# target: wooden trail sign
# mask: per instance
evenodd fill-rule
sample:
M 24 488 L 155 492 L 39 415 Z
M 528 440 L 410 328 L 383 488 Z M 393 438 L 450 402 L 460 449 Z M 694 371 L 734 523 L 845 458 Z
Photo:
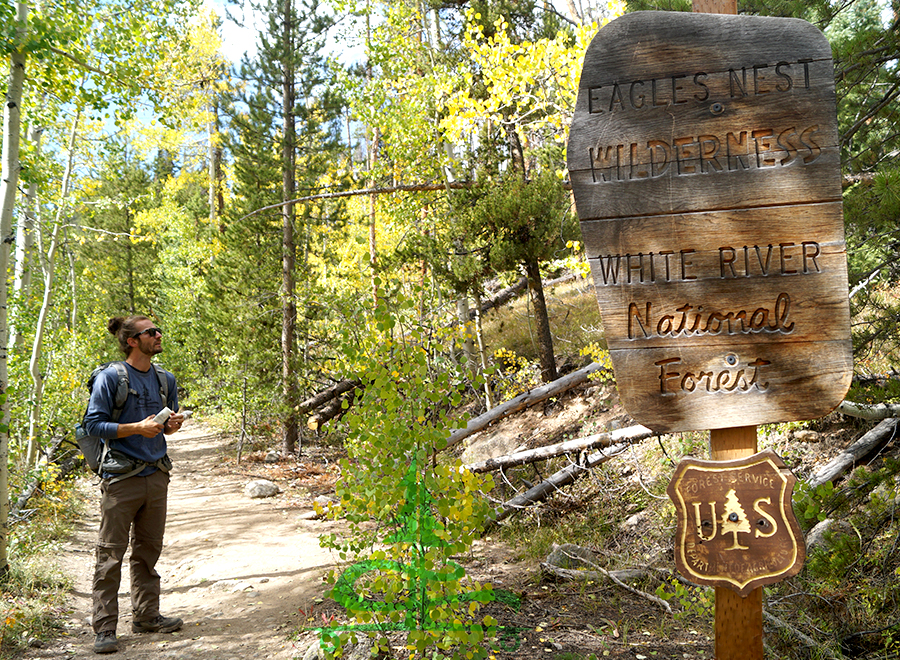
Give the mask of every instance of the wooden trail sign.
M 744 597 L 759 586 L 774 583 L 799 572 L 805 559 L 804 540 L 792 508 L 792 493 L 796 478 L 774 452 L 767 450 L 749 457 L 727 462 L 686 459 L 680 463 L 668 488 L 668 494 L 675 505 L 678 520 L 675 551 L 676 565 L 680 573 L 694 582 L 717 587 L 728 587 Z
M 658 431 L 714 429 L 814 418 L 833 410 L 843 398 L 853 376 L 834 82 L 830 45 L 818 29 L 799 19 L 671 12 L 635 12 L 602 27 L 587 50 L 568 146 L 568 168 L 621 399 L 633 418 Z

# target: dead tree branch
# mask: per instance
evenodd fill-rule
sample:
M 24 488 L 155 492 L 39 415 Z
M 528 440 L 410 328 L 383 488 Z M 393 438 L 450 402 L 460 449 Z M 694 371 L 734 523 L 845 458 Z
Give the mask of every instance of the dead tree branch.
M 835 409 L 842 414 L 871 421 L 878 420 L 882 420 L 893 417 L 900 417 L 900 404 L 891 403 L 873 404 L 869 404 L 857 403 L 845 400 Z
M 420 192 L 439 191 L 449 189 L 465 189 L 471 187 L 471 183 L 459 182 L 451 183 L 402 185 L 386 187 L 381 187 L 325 193 L 310 195 L 259 208 L 239 218 L 236 222 L 240 222 L 257 214 L 270 210 L 278 209 L 289 204 L 303 203 L 313 201 L 335 199 L 354 196 L 385 194 L 401 192 Z
M 467 437 L 489 426 L 490 424 L 568 390 L 586 381 L 591 374 L 604 369 L 602 365 L 595 363 L 591 364 L 543 386 L 536 388 L 516 397 L 469 421 L 466 427 L 453 432 L 449 437 L 446 449 L 454 446 Z
M 53 440 L 45 453 L 45 459 L 47 463 L 59 463 L 60 469 L 53 478 L 57 480 L 64 479 L 80 465 L 83 460 L 79 452 L 71 451 L 59 451 L 64 442 L 72 442 L 65 437 L 60 437 Z M 28 503 L 40 490 L 44 483 L 42 479 L 36 478 L 27 485 L 11 508 L 9 514 L 11 520 L 22 519 L 26 518 L 28 513 L 25 509 Z
M 763 611 L 763 618 L 770 624 L 787 632 L 793 637 L 799 640 L 810 649 L 825 656 L 829 660 L 839 660 L 839 656 L 836 655 L 823 645 L 817 642 L 780 618 L 764 610 Z
M 896 418 L 890 418 L 882 421 L 828 463 L 809 480 L 809 485 L 813 488 L 836 479 L 853 468 L 858 463 L 895 437 L 900 419 Z
M 558 471 L 542 482 L 536 485 L 527 491 L 505 502 L 497 512 L 495 516 L 487 525 L 487 530 L 517 511 L 545 499 L 550 495 L 563 487 L 572 483 L 589 472 L 593 468 L 609 460 L 622 452 L 632 444 L 653 436 L 658 435 L 642 426 L 634 426 L 617 432 L 621 434 L 618 438 L 619 443 L 588 456 L 580 463 L 570 465 Z
M 562 568 L 546 562 L 540 563 L 543 569 L 552 574 L 566 579 L 581 580 L 599 579 L 601 576 L 609 579 L 618 586 L 636 595 L 646 599 L 658 605 L 671 615 L 672 609 L 669 603 L 653 595 L 630 586 L 618 578 L 614 573 L 603 568 L 582 556 L 566 555 L 583 563 L 588 564 L 592 570 L 579 570 Z
M 349 391 L 362 386 L 361 380 L 355 379 L 347 379 L 334 384 L 328 388 L 317 393 L 300 404 L 299 410 L 300 414 L 305 414 L 310 411 L 316 409 L 337 397 L 344 394 Z
M 551 458 L 568 453 L 577 453 L 599 447 L 608 447 L 625 439 L 635 442 L 655 435 L 653 431 L 642 426 L 636 426 L 605 433 L 597 434 L 535 449 L 518 452 L 503 456 L 492 458 L 465 466 L 469 470 L 476 473 L 486 472 L 500 469 L 504 469 Z

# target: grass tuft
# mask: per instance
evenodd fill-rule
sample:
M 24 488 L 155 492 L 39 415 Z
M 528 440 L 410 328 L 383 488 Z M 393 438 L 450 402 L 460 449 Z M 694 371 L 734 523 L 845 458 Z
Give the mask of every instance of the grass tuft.
M 0 579 L 0 660 L 8 660 L 17 656 L 21 650 L 59 634 L 62 618 L 65 613 L 67 596 L 73 585 L 72 580 L 64 574 L 56 560 L 59 553 L 59 542 L 69 536 L 72 522 L 81 509 L 76 482 L 67 480 L 47 484 L 43 494 L 28 503 L 35 511 L 28 519 L 12 526 L 9 545 L 9 569 Z

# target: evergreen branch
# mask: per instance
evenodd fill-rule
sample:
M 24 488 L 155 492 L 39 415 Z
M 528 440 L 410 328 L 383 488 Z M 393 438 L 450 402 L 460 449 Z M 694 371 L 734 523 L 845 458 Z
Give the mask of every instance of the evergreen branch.
M 859 129 L 866 124 L 869 120 L 880 112 L 885 107 L 900 96 L 900 82 L 896 82 L 870 110 L 864 113 L 844 134 L 841 139 L 842 144 L 846 145 Z
M 849 293 L 848 297 L 852 300 L 860 291 L 864 290 L 871 282 L 877 278 L 883 268 L 893 262 L 893 258 L 891 260 L 884 262 L 871 270 L 857 283 Z

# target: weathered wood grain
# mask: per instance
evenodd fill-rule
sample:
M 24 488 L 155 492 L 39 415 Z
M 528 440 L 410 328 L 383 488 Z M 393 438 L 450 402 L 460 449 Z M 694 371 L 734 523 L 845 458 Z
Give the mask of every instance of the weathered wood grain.
M 836 147 L 838 143 L 837 131 L 823 108 L 834 105 L 833 73 L 829 68 L 828 77 L 801 95 L 793 94 L 739 97 L 733 99 L 710 96 L 701 101 L 695 98 L 685 99 L 684 106 L 661 106 L 648 110 L 598 111 L 598 105 L 608 109 L 610 101 L 595 88 L 579 92 L 586 98 L 582 112 L 573 122 L 574 134 L 570 135 L 568 150 L 569 167 L 576 170 L 590 169 L 592 159 L 599 163 L 606 157 L 606 147 L 635 144 L 636 160 L 648 165 L 652 159 L 648 141 L 660 140 L 659 153 L 664 146 L 672 150 L 680 144 L 685 152 L 697 152 L 700 145 L 687 147 L 702 141 L 706 159 L 712 167 L 717 164 L 713 157 L 717 147 L 718 164 L 723 164 L 727 149 L 734 157 L 751 155 L 758 149 L 777 157 L 777 162 L 799 156 L 809 163 L 819 149 Z M 625 97 L 635 97 L 636 83 L 629 83 Z M 616 106 L 620 95 L 618 91 L 613 94 Z
M 823 250 L 843 250 L 844 240 L 842 204 L 838 201 L 819 204 L 763 207 L 752 209 L 730 209 L 726 212 L 703 212 L 684 214 L 627 217 L 605 220 L 589 220 L 580 222 L 586 254 L 589 259 L 597 259 L 600 255 L 660 253 L 667 250 L 690 248 L 699 251 L 716 251 L 722 247 L 729 246 L 739 249 L 743 246 L 777 246 L 783 242 L 792 242 L 798 245 L 813 239 L 823 245 Z
M 789 204 L 793 205 L 841 200 L 841 194 L 839 170 L 840 156 L 837 149 L 824 150 L 815 165 L 802 167 L 760 168 L 705 175 L 667 176 L 648 179 L 595 183 L 591 170 L 569 170 L 579 218 L 584 221 L 593 219 L 665 214 L 771 206 L 775 204 Z
M 603 322 L 609 348 L 632 349 L 699 344 L 712 348 L 734 345 L 781 343 L 787 344 L 846 339 L 849 320 L 846 291 L 826 273 L 792 278 L 781 277 L 749 282 L 717 279 L 704 281 L 657 283 L 650 286 L 596 286 L 595 291 L 603 313 Z M 833 261 L 833 270 L 837 272 L 842 264 L 837 256 Z
M 634 419 L 654 430 L 717 429 L 822 416 L 840 403 L 849 385 L 852 368 L 838 140 L 831 48 L 817 28 L 798 19 L 638 11 L 612 22 L 598 32 L 587 51 L 567 152 L 570 178 L 621 398 Z
M 647 80 L 698 71 L 727 71 L 732 68 L 769 62 L 792 61 L 802 58 L 823 61 L 831 59 L 831 48 L 824 36 L 818 29 L 803 20 L 758 16 L 705 15 L 676 12 L 645 11 L 627 14 L 603 27 L 588 47 L 579 87 L 590 87 L 616 80 Z
M 661 348 L 612 350 L 611 355 L 616 371 L 618 388 L 626 409 L 646 426 L 657 432 L 712 429 L 819 418 L 834 409 L 846 393 L 852 377 L 852 358 L 850 342 L 850 340 L 783 344 L 755 344 L 723 350 L 703 344 Z

